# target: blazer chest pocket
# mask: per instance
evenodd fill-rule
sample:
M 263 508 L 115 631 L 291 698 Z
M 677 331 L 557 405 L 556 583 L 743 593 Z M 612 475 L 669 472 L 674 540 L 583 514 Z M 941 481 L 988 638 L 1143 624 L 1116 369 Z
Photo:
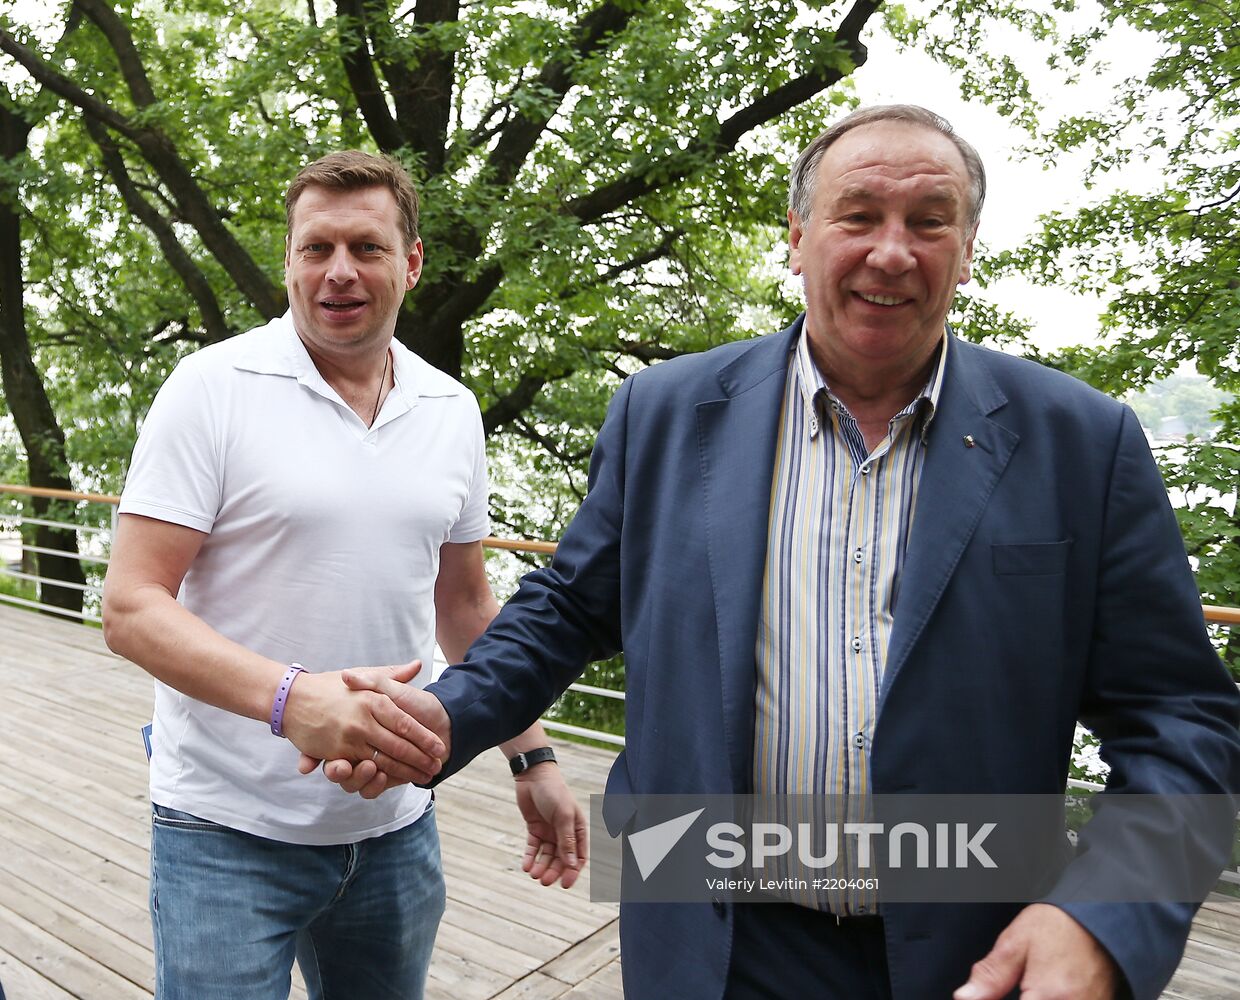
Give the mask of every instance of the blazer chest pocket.
M 993 571 L 997 575 L 1058 575 L 1064 572 L 1072 543 L 1071 538 L 1062 541 L 1006 544 L 992 544 Z

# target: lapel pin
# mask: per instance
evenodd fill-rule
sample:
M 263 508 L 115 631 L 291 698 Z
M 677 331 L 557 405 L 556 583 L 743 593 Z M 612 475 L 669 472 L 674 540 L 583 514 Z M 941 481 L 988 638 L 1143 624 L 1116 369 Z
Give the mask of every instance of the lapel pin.
M 963 438 L 963 442 L 966 448 L 971 448 L 975 447 L 976 443 L 974 437 L 971 435 L 965 435 Z

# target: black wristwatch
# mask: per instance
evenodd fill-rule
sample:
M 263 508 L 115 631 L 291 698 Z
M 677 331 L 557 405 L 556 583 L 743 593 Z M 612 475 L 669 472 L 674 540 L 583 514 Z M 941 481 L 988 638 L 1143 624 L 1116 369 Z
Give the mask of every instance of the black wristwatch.
M 556 763 L 556 757 L 554 751 L 551 747 L 542 747 L 519 753 L 509 759 L 510 770 L 514 776 L 520 775 L 535 765 L 548 761 Z

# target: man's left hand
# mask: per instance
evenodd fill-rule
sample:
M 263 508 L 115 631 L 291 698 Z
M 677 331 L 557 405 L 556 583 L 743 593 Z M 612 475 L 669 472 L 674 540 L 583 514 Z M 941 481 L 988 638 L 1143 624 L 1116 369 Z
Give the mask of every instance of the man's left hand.
M 1091 934 L 1061 908 L 1047 904 L 1032 904 L 1024 909 L 1000 935 L 991 951 L 973 966 L 969 980 L 954 992 L 952 1000 L 1001 1000 L 1019 985 L 1022 998 L 1033 1000 L 1110 1000 L 1115 994 L 1119 973 L 1114 961 Z
M 527 842 L 521 868 L 546 887 L 558 882 L 567 889 L 575 883 L 587 860 L 588 836 L 585 817 L 582 810 L 568 788 L 556 762 L 547 762 L 535 765 L 515 778 L 517 805 L 527 825 Z

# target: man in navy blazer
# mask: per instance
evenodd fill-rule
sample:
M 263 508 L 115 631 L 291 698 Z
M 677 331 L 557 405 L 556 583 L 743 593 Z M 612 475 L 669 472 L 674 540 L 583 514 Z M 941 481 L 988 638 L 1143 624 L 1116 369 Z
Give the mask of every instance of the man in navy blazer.
M 753 788 L 757 643 L 781 416 L 802 337 L 833 401 L 850 413 L 866 454 L 877 454 L 902 412 L 942 366 L 916 475 L 916 509 L 891 586 L 891 630 L 878 684 L 877 721 L 867 745 L 873 793 L 1061 793 L 1079 718 L 1100 737 L 1110 773 L 1108 792 L 1231 794 L 1240 784 L 1237 693 L 1205 636 L 1200 603 L 1168 498 L 1138 423 L 1129 409 L 1061 373 L 956 340 L 944 328 L 955 286 L 968 279 L 985 178 L 975 152 L 938 117 L 917 107 L 892 106 L 858 111 L 816 140 L 797 163 L 790 217 L 791 267 L 804 278 L 807 312 L 779 334 L 659 364 L 627 380 L 615 397 L 593 453 L 589 492 L 549 567 L 532 573 L 466 658 L 427 690 L 403 695 L 407 709 L 451 741 L 445 775 L 531 723 L 595 657 L 626 653 L 626 744 L 609 777 L 607 793 L 747 793 Z M 1077 855 L 1041 901 L 1025 904 L 880 904 L 881 921 L 821 920 L 807 908 L 771 930 L 777 911 L 750 904 L 621 904 L 621 937 L 626 995 L 632 998 L 809 997 L 998 998 L 1019 988 L 1039 997 L 1155 997 L 1177 966 L 1194 909 L 1188 902 L 1098 902 L 1090 889 L 1120 866 L 1137 881 L 1194 853 L 1221 868 L 1232 836 L 1229 816 L 1209 830 L 1175 822 L 1136 832 L 1103 808 L 1085 829 Z M 368 761 L 337 779 L 375 795 L 385 782 Z

